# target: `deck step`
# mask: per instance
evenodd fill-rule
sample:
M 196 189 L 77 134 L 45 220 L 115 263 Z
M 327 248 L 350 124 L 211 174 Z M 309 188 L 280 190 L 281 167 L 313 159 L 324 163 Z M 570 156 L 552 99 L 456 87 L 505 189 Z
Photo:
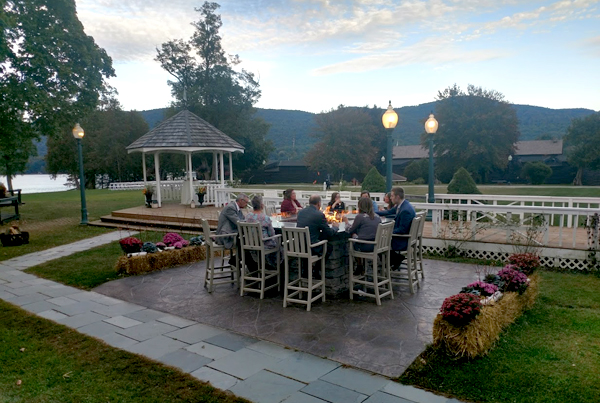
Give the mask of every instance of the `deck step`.
M 151 226 L 123 224 L 117 223 L 104 222 L 100 220 L 96 220 L 88 223 L 88 225 L 93 226 L 126 230 L 143 231 L 164 231 L 169 229 L 167 227 L 159 228 L 155 226 Z M 202 233 L 202 231 L 198 230 L 176 229 L 176 232 L 183 234 L 197 235 Z
M 123 228 L 130 228 L 139 227 L 148 230 L 159 230 L 172 229 L 179 232 L 202 233 L 202 228 L 200 223 L 196 219 L 196 223 L 185 223 L 162 220 L 137 218 L 116 217 L 113 215 L 101 216 L 103 217 L 92 225 Z M 209 226 L 212 228 L 216 228 L 217 222 L 216 220 L 208 220 Z

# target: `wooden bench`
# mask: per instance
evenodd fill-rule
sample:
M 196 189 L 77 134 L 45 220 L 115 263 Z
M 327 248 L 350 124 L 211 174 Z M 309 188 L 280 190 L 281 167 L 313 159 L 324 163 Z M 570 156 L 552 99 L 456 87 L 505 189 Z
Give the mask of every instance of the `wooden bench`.
M 6 197 L 0 199 L 0 208 L 10 206 L 14 207 L 14 213 L 5 214 L 0 211 L 0 224 L 14 220 L 19 220 L 20 217 L 18 208 L 21 200 L 20 189 L 18 191 L 18 195 L 15 196 L 14 193 L 15 191 L 12 192 L 13 196 Z

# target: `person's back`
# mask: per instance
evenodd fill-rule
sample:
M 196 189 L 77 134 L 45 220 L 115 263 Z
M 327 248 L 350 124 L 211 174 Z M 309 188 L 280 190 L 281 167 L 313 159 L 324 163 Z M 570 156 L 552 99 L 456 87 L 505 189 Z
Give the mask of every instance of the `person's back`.
M 309 229 L 311 239 L 311 243 L 315 243 L 322 239 L 326 239 L 336 233 L 335 230 L 331 229 L 328 224 L 324 214 L 319 210 L 321 203 L 321 198 L 317 195 L 312 195 L 309 201 L 309 206 L 299 211 L 297 217 L 297 227 L 299 228 L 308 227 Z
M 393 200 L 396 205 L 396 213 L 393 234 L 399 234 L 404 235 L 409 234 L 412 221 L 416 214 L 414 208 L 409 201 L 404 199 L 404 190 L 401 188 L 394 188 L 392 191 Z M 403 251 L 407 249 L 408 241 L 407 237 L 393 237 L 392 242 L 392 249 L 396 251 Z
M 224 208 L 219 216 L 216 234 L 218 235 L 227 234 L 233 234 L 237 233 L 237 222 L 244 219 L 244 216 L 241 209 L 246 207 L 249 198 L 244 194 L 240 194 L 236 201 L 231 202 Z M 232 248 L 234 237 L 229 237 L 217 238 L 216 243 L 223 245 L 227 248 Z

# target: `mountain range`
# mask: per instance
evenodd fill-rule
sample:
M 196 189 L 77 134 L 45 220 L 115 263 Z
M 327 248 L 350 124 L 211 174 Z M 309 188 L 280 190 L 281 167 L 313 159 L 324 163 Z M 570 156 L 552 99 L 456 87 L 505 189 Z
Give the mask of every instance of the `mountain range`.
M 309 135 L 315 127 L 314 113 L 295 110 L 263 109 L 257 107 L 256 116 L 264 119 L 271 126 L 266 137 L 273 142 L 275 150 L 270 157 L 275 160 L 299 159 L 309 150 L 317 140 Z M 534 106 L 513 104 L 519 121 L 519 127 L 521 134 L 520 141 L 542 139 L 560 139 L 565 135 L 572 119 L 584 117 L 595 112 L 589 109 L 580 108 L 568 109 L 553 109 Z M 411 106 L 406 106 L 395 109 L 399 116 L 399 121 L 393 135 L 395 145 L 412 145 L 419 144 L 421 133 L 424 132 L 423 123 L 431 112 L 435 110 L 435 102 Z M 155 109 L 140 112 L 151 128 L 163 120 L 165 109 Z

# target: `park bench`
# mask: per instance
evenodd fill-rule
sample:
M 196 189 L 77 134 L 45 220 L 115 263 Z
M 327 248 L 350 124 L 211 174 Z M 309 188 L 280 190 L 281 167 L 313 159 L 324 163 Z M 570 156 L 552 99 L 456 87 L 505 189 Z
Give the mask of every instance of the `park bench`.
M 19 220 L 20 217 L 18 208 L 20 203 L 22 205 L 21 196 L 21 189 L 14 190 L 9 190 L 6 192 L 10 192 L 11 196 L 0 198 L 0 224 L 4 224 L 5 222 L 9 222 L 13 220 Z M 1 211 L 2 207 L 11 207 L 11 205 L 14 209 L 14 213 L 10 213 L 6 214 Z

